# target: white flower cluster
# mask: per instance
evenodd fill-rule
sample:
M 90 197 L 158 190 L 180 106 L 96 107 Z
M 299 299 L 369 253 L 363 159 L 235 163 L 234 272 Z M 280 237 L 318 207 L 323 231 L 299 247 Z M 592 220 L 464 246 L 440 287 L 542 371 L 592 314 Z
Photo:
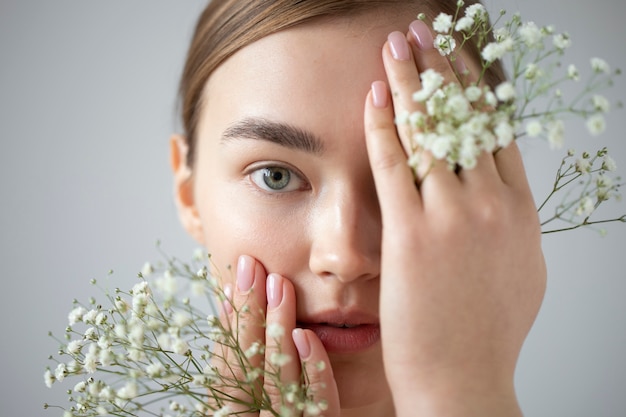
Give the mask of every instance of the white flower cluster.
M 47 369 L 44 374 L 44 382 L 49 388 L 70 378 L 76 382 L 68 392 L 71 405 L 65 412 L 66 416 L 99 416 L 104 415 L 135 416 L 138 412 L 166 416 L 168 410 L 176 416 L 231 415 L 232 409 L 227 405 L 229 390 L 255 391 L 259 379 L 274 381 L 283 394 L 283 404 L 289 404 L 291 409 L 310 410 L 313 416 L 315 409 L 322 410 L 325 404 L 312 401 L 306 383 L 286 387 L 280 380 L 280 367 L 291 361 L 291 357 L 278 350 L 272 352 L 269 358 L 270 369 L 252 366 L 249 358 L 265 353 L 265 346 L 257 342 L 244 350 L 238 343 L 238 335 L 219 320 L 211 303 L 205 303 L 211 310 L 209 314 L 193 306 L 189 298 L 181 296 L 181 288 L 186 282 L 193 294 L 201 296 L 203 300 L 211 299 L 225 300 L 225 295 L 205 266 L 189 265 L 170 259 L 165 265 L 158 268 L 146 262 L 139 275 L 141 280 L 127 292 L 116 290 L 114 295 L 106 294 L 110 306 L 106 309 L 92 297 L 89 308 L 77 303 L 67 316 L 69 324 L 59 350 L 62 360 L 56 360 L 56 366 Z M 265 400 L 267 394 L 261 392 L 248 405 L 251 410 L 268 410 L 272 405 Z M 267 335 L 277 341 L 284 336 L 285 330 L 279 324 L 270 324 L 267 330 Z M 215 343 L 227 346 L 231 352 L 228 365 L 221 368 L 217 364 L 224 360 L 221 349 L 214 349 Z M 245 380 L 238 380 L 232 370 L 241 366 Z M 166 411 L 160 398 L 168 400 L 169 404 Z M 233 314 L 245 314 L 244 307 Z M 194 257 L 194 262 L 200 262 L 201 257 Z M 272 410 L 277 416 L 280 410 Z
M 412 113 L 399 115 L 397 124 L 409 124 L 412 132 L 412 146 L 414 150 L 408 163 L 416 170 L 422 161 L 423 151 L 429 151 L 434 158 L 447 161 L 451 168 L 460 167 L 464 169 L 472 169 L 476 164 L 477 158 L 482 151 L 493 152 L 498 148 L 508 146 L 515 138 L 515 126 L 510 117 L 510 112 L 506 106 L 497 108 L 499 102 L 509 102 L 515 98 L 515 91 L 511 84 L 506 82 L 500 85 L 494 93 L 488 88 L 481 88 L 474 85 L 464 88 L 458 83 L 443 84 L 443 77 L 431 68 L 421 73 L 422 89 L 414 93 L 414 100 L 423 104 L 424 111 L 416 111 Z
M 545 233 L 551 233 L 559 231 L 575 229 L 584 226 L 601 224 L 611 221 L 617 221 L 626 222 L 626 216 L 608 220 L 592 220 L 591 218 L 601 204 L 609 200 L 621 201 L 620 189 L 623 184 L 620 177 L 616 175 L 617 166 L 614 160 L 610 156 L 607 149 L 603 148 L 594 154 L 583 152 L 577 156 L 574 150 L 570 150 L 560 165 L 552 191 L 541 205 L 540 209 L 544 208 L 549 200 L 558 192 L 565 190 L 563 199 L 554 207 L 552 216 L 542 221 Z M 552 226 L 556 220 L 566 225 L 546 230 L 548 225 Z M 599 232 L 604 233 L 603 228 Z
M 569 114 L 585 117 L 587 129 L 593 136 L 605 131 L 604 113 L 610 110 L 609 100 L 594 91 L 612 84 L 611 67 L 601 58 L 591 58 L 592 78 L 581 93 L 570 103 L 565 103 L 559 84 L 579 80 L 579 70 L 573 65 L 569 65 L 565 76 L 554 77 L 553 70 L 562 66 L 558 60 L 572 43 L 568 33 L 556 33 L 552 26 L 539 27 L 533 22 L 523 22 L 518 13 L 497 28 L 489 23 L 487 12 L 481 4 L 473 4 L 463 9 L 465 2 L 458 0 L 456 14 L 439 13 L 431 23 L 435 34 L 434 45 L 441 55 L 455 61 L 466 42 L 474 42 L 479 49 L 482 66 L 479 74 L 459 74 L 459 82 L 444 83 L 444 76 L 429 68 L 421 73 L 421 89 L 414 94 L 413 99 L 420 104 L 421 110 L 411 113 L 399 114 L 395 123 L 410 126 L 412 148 L 408 163 L 415 169 L 424 162 L 423 154 L 426 150 L 435 160 L 445 160 L 451 169 L 470 169 L 475 166 L 477 157 L 482 152 L 492 152 L 507 145 L 521 136 L 544 137 L 554 150 L 564 145 L 565 125 L 562 116 Z M 511 62 L 511 78 L 492 89 L 485 85 L 483 76 L 496 61 Z M 540 97 L 547 103 L 544 110 L 538 110 L 536 102 Z M 426 19 L 422 13 L 419 18 Z

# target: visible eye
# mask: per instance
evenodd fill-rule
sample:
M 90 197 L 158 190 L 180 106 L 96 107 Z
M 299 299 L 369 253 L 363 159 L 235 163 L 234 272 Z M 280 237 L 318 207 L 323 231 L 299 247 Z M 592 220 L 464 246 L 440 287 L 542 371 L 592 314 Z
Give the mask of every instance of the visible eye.
M 250 177 L 253 182 L 262 189 L 271 192 L 286 192 L 298 190 L 303 188 L 303 180 L 296 174 L 289 169 L 278 166 L 269 166 L 253 171 L 250 175 Z

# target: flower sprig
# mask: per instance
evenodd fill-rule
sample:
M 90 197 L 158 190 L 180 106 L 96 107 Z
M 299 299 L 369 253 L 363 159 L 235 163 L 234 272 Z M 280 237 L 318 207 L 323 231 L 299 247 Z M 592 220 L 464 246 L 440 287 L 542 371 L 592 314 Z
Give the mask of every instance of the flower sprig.
M 598 92 L 613 85 L 614 77 L 620 74 L 619 70 L 612 70 L 606 60 L 596 57 L 590 58 L 590 75 L 586 82 L 580 82 L 580 72 L 574 64 L 564 65 L 561 61 L 566 49 L 571 46 L 571 39 L 567 32 L 558 33 L 552 26 L 539 27 L 533 22 L 524 22 L 518 12 L 505 22 L 501 22 L 505 12 L 491 25 L 485 7 L 477 3 L 464 8 L 464 1 L 458 0 L 455 15 L 441 13 L 432 20 L 432 28 L 435 33 L 434 46 L 442 56 L 448 57 L 457 76 L 457 82 L 445 82 L 442 74 L 430 68 L 420 73 L 421 89 L 413 93 L 413 100 L 420 104 L 420 110 L 399 113 L 396 118 L 396 124 L 409 127 L 411 147 L 407 161 L 418 177 L 418 172 L 429 173 L 422 165 L 437 160 L 445 161 L 450 169 L 473 169 L 481 152 L 494 153 L 522 137 L 543 138 L 553 150 L 564 146 L 566 115 L 584 118 L 588 132 L 594 136 L 601 134 L 606 128 L 605 115 L 612 107 L 608 99 Z M 571 179 L 584 173 L 575 171 L 565 171 L 562 164 L 558 169 L 556 183 L 546 200 L 568 191 L 554 214 L 541 222 L 544 226 L 557 219 L 570 223 L 566 228 L 543 230 L 548 233 L 558 230 L 569 230 L 603 222 L 622 221 L 625 217 L 592 221 L 588 218 L 604 201 L 619 200 L 619 178 L 613 179 L 610 186 L 597 184 L 608 179 L 607 172 L 614 171 L 602 167 L 594 191 L 603 197 L 592 199 L 590 188 L 594 184 L 591 180 L 572 201 Z M 463 47 L 470 41 L 476 45 L 480 53 L 480 68 L 477 74 L 457 69 Z M 485 74 L 498 60 L 511 70 L 509 79 L 492 88 L 484 82 Z M 587 160 L 594 163 L 597 158 L 608 158 L 606 147 L 586 155 L 602 155 Z M 419 14 L 418 19 L 426 20 L 425 14 Z M 571 89 L 579 91 L 574 94 L 567 94 Z M 539 207 L 539 211 L 547 206 L 543 203 Z
M 213 302 L 231 303 L 216 278 L 209 276 L 207 267 L 202 261 L 205 257 L 196 255 L 193 262 L 188 264 L 171 258 L 156 266 L 147 262 L 138 274 L 139 281 L 128 292 L 117 288 L 112 294 L 101 288 L 106 297 L 105 305 L 92 298 L 85 304 L 76 300 L 68 316 L 68 324 L 63 339 L 56 339 L 60 344 L 58 355 L 49 357 L 56 365 L 45 370 L 44 381 L 49 386 L 72 379 L 74 386 L 68 390 L 70 407 L 64 410 L 63 417 L 115 415 L 120 416 L 163 416 L 169 412 L 171 416 L 230 416 L 234 403 L 252 412 L 265 410 L 276 416 L 287 416 L 290 410 L 305 409 L 312 415 L 325 409 L 324 402 L 314 401 L 305 367 L 301 382 L 287 384 L 281 381 L 280 367 L 293 359 L 278 349 L 269 356 L 269 364 L 252 365 L 252 357 L 265 354 L 265 345 L 259 341 L 244 349 L 240 344 L 237 330 L 219 318 Z M 282 404 L 276 408 L 260 381 L 272 381 L 281 394 Z M 285 332 L 279 325 L 268 325 L 267 334 L 277 340 Z M 236 321 L 248 311 L 246 306 L 239 309 L 230 304 Z M 251 399 L 243 401 L 233 396 L 232 392 L 247 393 Z M 224 350 L 230 350 L 229 361 L 223 355 Z M 326 364 L 315 364 L 320 371 Z

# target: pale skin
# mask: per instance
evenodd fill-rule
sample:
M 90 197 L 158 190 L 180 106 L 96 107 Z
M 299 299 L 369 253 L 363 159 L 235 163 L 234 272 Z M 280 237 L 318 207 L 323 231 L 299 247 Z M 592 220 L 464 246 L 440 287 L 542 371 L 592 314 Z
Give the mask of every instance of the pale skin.
M 237 265 L 234 283 L 225 273 L 225 286 L 237 308 L 245 303 L 253 307 L 241 326 L 243 345 L 265 339 L 264 322 L 281 324 L 287 331 L 281 342 L 282 350 L 311 364 L 322 360 L 330 365 L 322 372 L 307 368 L 318 397 L 328 400 L 327 416 L 521 416 L 512 381 L 519 352 L 539 309 L 545 289 L 546 270 L 541 249 L 537 214 L 516 145 L 481 157 L 476 169 L 457 174 L 438 163 L 425 178 L 418 178 L 419 188 L 406 162 L 406 132 L 395 130 L 394 112 L 416 109 L 409 96 L 420 87 L 419 72 L 431 67 L 444 72 L 448 81 L 456 77 L 448 61 L 424 42 L 423 27 L 404 18 L 376 13 L 349 20 L 318 21 L 276 33 L 243 48 L 214 71 L 207 84 L 193 168 L 184 164 L 187 148 L 182 137 L 172 137 L 172 166 L 175 174 L 176 196 L 182 222 L 191 235 L 207 247 L 219 269 Z M 381 340 L 355 353 L 328 353 L 314 331 L 298 329 L 298 324 L 327 311 L 348 315 L 354 312 L 380 323 Z M 224 140 L 224 133 L 234 124 L 252 117 L 288 124 L 313 134 L 323 150 L 315 152 L 256 138 L 242 137 Z M 292 171 L 290 183 L 281 191 L 268 189 L 257 172 L 264 167 L 280 167 Z M 283 367 L 283 379 L 297 381 L 301 371 L 297 359 Z M 276 342 L 266 339 L 270 352 Z M 223 320 L 232 319 L 227 308 Z

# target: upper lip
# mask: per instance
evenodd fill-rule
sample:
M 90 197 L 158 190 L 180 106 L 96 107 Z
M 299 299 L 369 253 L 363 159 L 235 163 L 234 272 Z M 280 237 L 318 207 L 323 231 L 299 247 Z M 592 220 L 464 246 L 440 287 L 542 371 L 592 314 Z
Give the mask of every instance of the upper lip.
M 379 325 L 379 318 L 375 315 L 359 309 L 333 309 L 331 310 L 326 310 L 308 315 L 299 319 L 298 318 L 298 323 L 307 324 L 327 324 L 333 326 L 346 326 L 369 325 Z

